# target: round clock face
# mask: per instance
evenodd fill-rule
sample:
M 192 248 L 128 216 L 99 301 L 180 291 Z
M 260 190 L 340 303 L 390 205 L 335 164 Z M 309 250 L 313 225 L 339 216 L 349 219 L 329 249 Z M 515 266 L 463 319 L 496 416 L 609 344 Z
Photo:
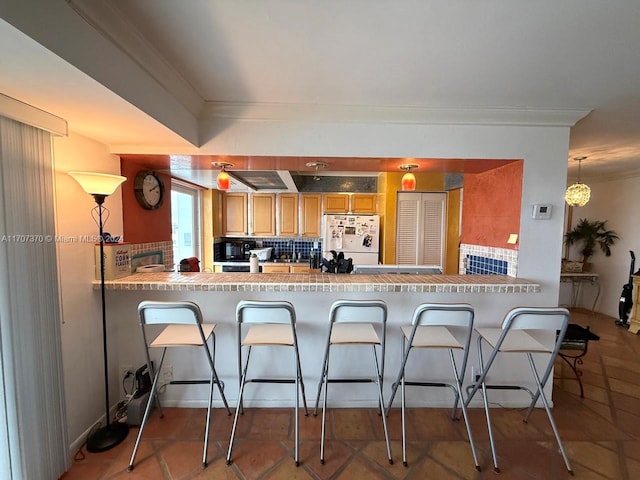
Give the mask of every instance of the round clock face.
M 141 206 L 147 209 L 156 209 L 162 204 L 164 192 L 164 186 L 160 178 L 155 172 L 149 171 L 142 171 L 137 174 L 134 184 L 134 189 L 137 199 Z

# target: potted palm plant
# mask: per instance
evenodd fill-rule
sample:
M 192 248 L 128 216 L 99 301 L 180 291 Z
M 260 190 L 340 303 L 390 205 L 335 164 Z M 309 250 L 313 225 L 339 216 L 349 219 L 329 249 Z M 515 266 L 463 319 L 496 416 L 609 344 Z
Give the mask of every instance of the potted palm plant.
M 582 256 L 582 265 L 586 266 L 591 256 L 595 253 L 598 246 L 607 257 L 611 255 L 611 247 L 619 238 L 615 231 L 606 229 L 606 221 L 580 219 L 573 229 L 567 232 L 564 241 L 567 246 L 580 245 L 579 252 Z

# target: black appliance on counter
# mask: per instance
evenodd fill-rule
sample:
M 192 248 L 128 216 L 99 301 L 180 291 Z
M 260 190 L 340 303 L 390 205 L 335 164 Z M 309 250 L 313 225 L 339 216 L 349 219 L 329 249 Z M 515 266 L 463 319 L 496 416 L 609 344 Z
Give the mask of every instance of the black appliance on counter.
M 214 261 L 221 262 L 249 262 L 250 250 L 256 249 L 256 241 L 251 240 L 236 239 L 238 240 L 226 240 L 215 245 L 214 253 Z
M 225 273 L 249 273 L 250 271 L 250 266 L 248 265 L 223 265 L 222 268 L 222 272 Z M 262 266 L 259 266 L 259 272 L 262 272 Z

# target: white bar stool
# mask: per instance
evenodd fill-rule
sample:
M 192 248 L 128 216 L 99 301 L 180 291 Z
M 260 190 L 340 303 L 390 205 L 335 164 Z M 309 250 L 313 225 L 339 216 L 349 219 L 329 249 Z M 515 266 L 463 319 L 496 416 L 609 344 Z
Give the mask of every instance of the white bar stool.
M 238 330 L 238 348 L 239 392 L 227 457 L 227 465 L 232 463 L 232 453 L 238 417 L 243 407 L 242 401 L 245 385 L 249 383 L 295 383 L 295 410 L 294 427 L 295 445 L 294 455 L 295 465 L 299 467 L 299 394 L 301 389 L 305 412 L 308 416 L 306 399 L 300 361 L 296 329 L 296 317 L 293 305 L 285 301 L 241 301 L 237 304 L 236 311 Z M 294 356 L 295 372 L 293 379 L 247 378 L 247 374 L 252 348 L 265 346 L 292 348 Z M 247 347 L 247 352 L 243 367 L 242 352 L 242 347 Z M 242 339 L 244 323 L 249 325 L 243 341 Z
M 443 304 L 423 303 L 416 308 L 413 315 L 411 326 L 402 326 L 402 359 L 400 369 L 396 380 L 392 387 L 392 391 L 387 411 L 391 408 L 398 386 L 401 386 L 402 431 L 403 457 L 403 464 L 407 467 L 406 442 L 406 398 L 405 389 L 406 385 L 428 387 L 448 387 L 454 392 L 454 403 L 452 415 L 452 419 L 456 419 L 457 407 L 459 400 L 461 405 L 476 470 L 481 471 L 479 464 L 462 391 L 462 385 L 465 375 L 471 337 L 473 332 L 474 310 L 470 304 Z M 406 381 L 405 376 L 405 371 L 409 355 L 414 348 L 419 349 L 442 349 L 448 352 L 452 369 L 453 383 L 421 381 Z M 458 369 L 454 355 L 454 350 L 462 352 L 461 365 Z M 425 365 L 424 371 L 429 373 L 429 365 Z M 463 342 L 457 339 L 462 338 Z
M 204 469 L 207 465 L 207 454 L 212 401 L 214 384 L 216 385 L 228 414 L 231 415 L 224 392 L 224 386 L 218 377 L 214 364 L 215 352 L 215 338 L 214 329 L 216 325 L 211 323 L 204 324 L 199 306 L 192 302 L 142 301 L 138 307 L 138 314 L 144 343 L 147 366 L 153 378 L 153 383 L 127 471 L 132 471 L 139 444 L 150 413 L 152 403 L 155 399 L 163 419 L 163 415 L 157 393 L 157 386 L 158 380 L 168 348 L 179 347 L 194 347 L 201 348 L 205 354 L 210 371 L 210 380 L 179 380 L 170 382 L 170 384 L 209 384 L 209 391 L 202 463 Z M 154 370 L 149 351 L 150 348 L 161 348 L 162 352 L 158 367 Z M 150 342 L 148 328 L 155 326 L 164 326 L 161 332 Z M 211 350 L 207 344 L 211 338 Z
M 324 464 L 324 447 L 328 383 L 358 383 L 369 382 L 377 384 L 379 406 L 381 414 L 389 463 L 393 464 L 385 414 L 382 386 L 384 371 L 387 311 L 386 302 L 379 300 L 338 300 L 331 305 L 329 327 L 321 375 L 318 387 L 314 410 L 316 416 L 321 392 L 324 386 L 322 414 L 321 444 L 320 461 Z M 331 346 L 357 346 L 372 346 L 375 376 L 367 378 L 329 378 L 329 361 Z M 373 326 L 378 325 L 381 332 L 381 339 Z M 376 346 L 380 347 L 380 359 L 379 361 Z
M 491 422 L 487 389 L 512 389 L 526 391 L 531 397 L 531 403 L 523 420 L 526 423 L 539 397 L 541 399 L 556 439 L 567 470 L 573 475 L 571 467 L 554 420 L 543 388 L 551 376 L 555 359 L 561 346 L 569 321 L 569 312 L 566 308 L 550 307 L 519 307 L 511 310 L 506 315 L 501 328 L 477 328 L 480 372 L 474 385 L 467 388 L 470 392 L 466 402 L 468 404 L 479 389 L 482 391 L 486 418 L 495 472 L 499 471 Z M 535 393 L 524 385 L 491 385 L 486 383 L 487 376 L 499 353 L 510 354 L 526 354 L 536 388 Z M 545 372 L 540 376 L 533 359 L 534 354 L 547 356 Z M 492 349 L 488 361 L 484 362 L 482 348 L 485 343 Z M 551 343 L 551 338 L 556 340 Z

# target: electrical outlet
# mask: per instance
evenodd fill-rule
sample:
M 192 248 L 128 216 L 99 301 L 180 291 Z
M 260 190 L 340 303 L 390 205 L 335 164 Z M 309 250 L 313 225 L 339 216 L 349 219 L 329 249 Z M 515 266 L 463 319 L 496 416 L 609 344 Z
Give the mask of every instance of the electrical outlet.
M 129 373 L 133 376 L 134 372 L 132 365 L 121 365 L 119 368 L 120 376 L 120 380 L 124 379 L 128 372 Z
M 173 379 L 173 367 L 171 366 L 164 366 L 162 370 L 163 378 L 165 383 L 170 383 Z

